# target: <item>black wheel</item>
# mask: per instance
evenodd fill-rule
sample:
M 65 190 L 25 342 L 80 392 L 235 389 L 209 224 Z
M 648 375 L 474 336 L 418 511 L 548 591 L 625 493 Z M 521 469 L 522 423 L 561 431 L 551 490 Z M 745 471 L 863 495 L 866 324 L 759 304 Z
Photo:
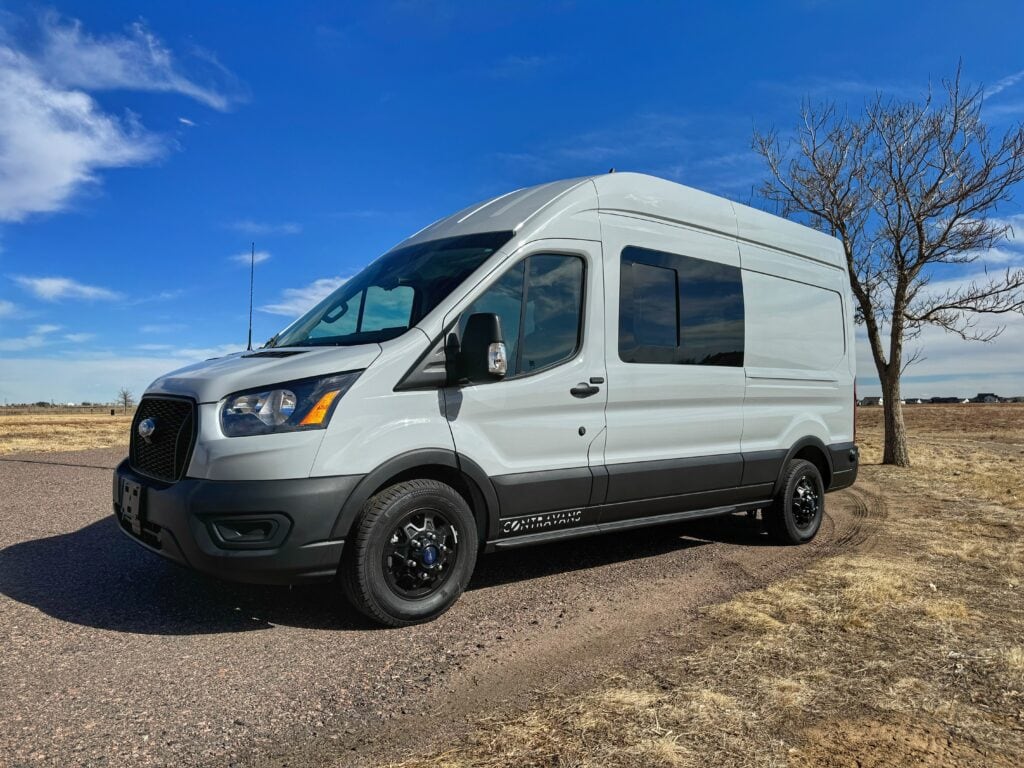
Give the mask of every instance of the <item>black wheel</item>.
M 345 594 L 354 607 L 373 620 L 391 626 L 405 626 L 433 619 L 445 612 L 460 596 L 471 578 L 478 550 L 477 528 L 473 515 L 464 499 L 450 486 L 434 480 L 412 480 L 391 486 L 368 500 L 345 546 L 341 574 Z
M 774 539 L 783 544 L 801 544 L 812 540 L 819 530 L 824 512 L 825 497 L 823 481 L 818 468 L 810 462 L 803 460 L 793 460 L 787 465 L 780 491 L 772 507 L 764 512 L 765 525 Z

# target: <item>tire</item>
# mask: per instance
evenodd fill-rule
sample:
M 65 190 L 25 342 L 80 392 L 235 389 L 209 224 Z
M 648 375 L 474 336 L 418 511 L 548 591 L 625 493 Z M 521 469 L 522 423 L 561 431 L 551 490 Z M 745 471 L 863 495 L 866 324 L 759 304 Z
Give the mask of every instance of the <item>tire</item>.
M 764 519 L 769 535 L 780 544 L 802 544 L 812 540 L 820 528 L 825 506 L 825 496 L 823 480 L 817 467 L 809 461 L 797 459 L 789 462 L 785 471 L 781 488 L 771 508 L 765 511 Z
M 472 575 L 479 545 L 476 522 L 468 504 L 458 492 L 442 482 L 424 479 L 402 482 L 384 489 L 368 500 L 346 543 L 341 570 L 342 587 L 348 600 L 356 609 L 375 622 L 395 628 L 432 620 L 447 611 L 463 592 Z

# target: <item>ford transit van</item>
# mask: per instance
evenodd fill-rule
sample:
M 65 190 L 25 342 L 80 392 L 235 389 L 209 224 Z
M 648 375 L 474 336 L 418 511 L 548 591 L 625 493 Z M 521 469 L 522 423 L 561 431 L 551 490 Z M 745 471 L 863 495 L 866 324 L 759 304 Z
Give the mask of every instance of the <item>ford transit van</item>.
M 479 553 L 700 517 L 760 509 L 768 534 L 781 544 L 811 541 L 821 525 L 826 493 L 853 484 L 859 467 L 854 435 L 854 315 L 844 250 L 837 240 L 801 225 L 674 183 L 640 174 L 617 173 L 521 189 L 468 208 L 425 228 L 386 253 L 261 347 L 186 367 L 155 380 L 140 400 L 131 430 L 129 455 L 114 474 L 113 503 L 117 523 L 132 540 L 173 561 L 222 578 L 284 584 L 336 579 L 353 605 L 375 621 L 396 626 L 432 619 L 452 606 L 469 581 Z

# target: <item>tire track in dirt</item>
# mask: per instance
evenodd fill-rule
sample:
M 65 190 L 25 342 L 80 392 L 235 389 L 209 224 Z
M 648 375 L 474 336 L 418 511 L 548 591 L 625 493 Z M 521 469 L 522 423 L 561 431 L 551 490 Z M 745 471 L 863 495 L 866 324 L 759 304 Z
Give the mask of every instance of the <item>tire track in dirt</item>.
M 292 744 L 288 748 L 242 761 L 240 765 L 280 768 L 287 765 L 378 765 L 413 749 L 418 752 L 431 749 L 422 734 L 441 733 L 446 743 L 467 730 L 481 713 L 511 714 L 536 703 L 544 691 L 580 692 L 587 689 L 670 634 L 685 632 L 708 606 L 793 575 L 819 559 L 871 546 L 875 521 L 888 513 L 877 489 L 867 484 L 829 496 L 829 511 L 816 541 L 801 547 L 768 546 L 754 524 L 742 518 L 666 527 L 666 535 L 682 535 L 710 545 L 656 556 L 656 568 L 633 574 L 632 563 L 609 565 L 626 565 L 618 579 L 605 583 L 606 592 L 592 604 L 562 607 L 560 621 L 539 631 L 523 633 L 512 625 L 507 630 L 514 645 L 501 655 L 487 655 L 445 677 L 418 703 L 403 701 L 404 715 L 334 740 L 328 747 L 322 743 Z M 728 528 L 727 534 L 715 530 L 716 524 Z M 601 537 L 613 546 L 613 537 Z

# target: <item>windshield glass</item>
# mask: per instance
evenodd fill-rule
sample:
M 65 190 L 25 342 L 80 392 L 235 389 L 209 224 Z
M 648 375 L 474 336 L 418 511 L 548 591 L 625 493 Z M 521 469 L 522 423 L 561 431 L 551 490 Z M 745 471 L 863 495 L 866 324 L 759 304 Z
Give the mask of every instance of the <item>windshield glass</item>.
M 511 239 L 513 232 L 495 232 L 438 239 L 394 250 L 384 255 L 339 288 L 265 346 L 347 346 L 385 341 L 399 336 L 430 312 L 489 257 Z

